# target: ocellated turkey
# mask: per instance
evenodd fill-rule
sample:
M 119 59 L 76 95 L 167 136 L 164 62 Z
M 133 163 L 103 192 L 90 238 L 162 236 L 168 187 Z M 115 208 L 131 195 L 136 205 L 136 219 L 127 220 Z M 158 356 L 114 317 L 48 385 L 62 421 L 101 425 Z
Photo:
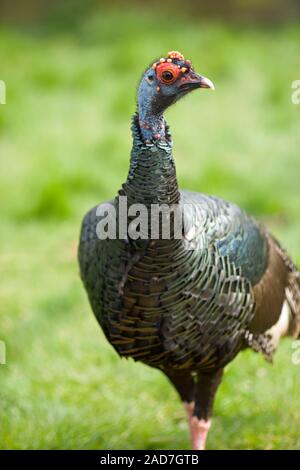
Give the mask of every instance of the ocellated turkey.
M 101 239 L 97 236 L 97 207 L 90 210 L 83 220 L 80 238 L 79 254 L 80 272 L 93 311 L 107 339 L 121 356 L 141 361 L 162 371 L 174 386 L 186 407 L 194 449 L 203 449 L 210 425 L 214 398 L 222 377 L 224 367 L 243 349 L 248 347 L 264 355 L 270 362 L 282 336 L 289 335 L 300 336 L 300 276 L 296 267 L 286 253 L 268 231 L 236 205 L 213 196 L 180 190 L 177 183 L 171 136 L 163 114 L 168 107 L 193 90 L 201 88 L 214 88 L 211 81 L 195 72 L 191 63 L 178 52 L 174 51 L 149 66 L 143 75 L 138 90 L 137 111 L 132 120 L 133 147 L 127 180 L 111 203 L 119 220 L 120 198 L 127 196 L 128 205 L 143 204 L 150 212 L 154 204 L 177 205 L 182 208 L 184 219 L 183 231 L 180 238 L 171 235 L 169 239 L 148 237 L 137 240 L 130 235 L 129 229 L 124 237 Z

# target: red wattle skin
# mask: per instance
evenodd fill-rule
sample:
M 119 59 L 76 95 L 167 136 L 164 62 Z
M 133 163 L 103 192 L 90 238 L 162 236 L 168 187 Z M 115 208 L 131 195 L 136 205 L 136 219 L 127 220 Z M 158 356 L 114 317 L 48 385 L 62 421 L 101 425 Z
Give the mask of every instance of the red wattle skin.
M 162 62 L 157 65 L 155 69 L 157 77 L 159 81 L 167 85 L 171 85 L 177 81 L 179 86 L 187 84 L 196 84 L 200 83 L 201 77 L 189 68 L 182 66 L 182 67 L 170 62 Z M 163 74 L 168 71 L 171 72 L 174 77 L 170 80 L 165 80 Z

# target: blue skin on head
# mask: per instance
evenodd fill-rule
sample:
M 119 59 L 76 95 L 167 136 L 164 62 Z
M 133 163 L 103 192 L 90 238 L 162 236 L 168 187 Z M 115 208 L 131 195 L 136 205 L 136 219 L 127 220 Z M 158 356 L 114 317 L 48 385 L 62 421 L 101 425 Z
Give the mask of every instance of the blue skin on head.
M 140 127 L 143 139 L 144 140 L 154 140 L 154 136 L 160 136 L 160 138 L 165 138 L 165 122 L 163 116 L 163 112 L 175 101 L 177 88 L 175 84 L 171 85 L 167 85 L 160 82 L 156 75 L 155 71 L 152 67 L 146 71 L 142 78 L 138 92 L 138 108 Z
M 157 70 L 160 65 L 158 61 L 158 66 L 155 70 L 153 66 L 146 71 L 142 77 L 138 91 L 138 110 L 140 127 L 143 140 L 152 142 L 166 138 L 165 125 L 163 114 L 166 109 L 188 93 L 194 89 L 204 87 L 206 88 L 213 87 L 208 85 L 210 82 L 194 72 L 189 62 L 182 60 L 174 60 L 170 63 L 164 63 L 164 68 L 176 71 L 175 80 L 170 83 L 164 83 L 158 75 Z

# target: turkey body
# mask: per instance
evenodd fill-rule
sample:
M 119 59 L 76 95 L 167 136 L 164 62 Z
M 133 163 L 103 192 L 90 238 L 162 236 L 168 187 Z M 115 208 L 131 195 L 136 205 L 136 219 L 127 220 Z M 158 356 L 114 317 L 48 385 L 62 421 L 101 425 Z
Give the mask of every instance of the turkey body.
M 186 231 L 181 240 L 148 240 L 141 245 L 125 240 L 98 240 L 97 235 L 97 208 L 92 209 L 84 219 L 81 233 L 79 255 L 81 274 L 94 312 L 107 338 L 121 356 L 129 357 L 166 370 L 206 370 L 223 368 L 247 343 L 247 339 L 251 333 L 262 339 L 261 352 L 267 356 L 273 353 L 272 337 L 264 338 L 263 334 L 279 321 L 287 291 L 292 290 L 291 278 L 297 277 L 297 272 L 280 247 L 256 221 L 235 205 L 218 198 L 197 193 L 181 192 L 181 204 L 186 208 Z M 115 201 L 109 202 L 117 207 Z
M 161 370 L 169 379 L 186 405 L 194 449 L 203 449 L 210 424 L 214 397 L 221 380 L 224 367 L 244 348 L 250 347 L 271 362 L 281 337 L 288 335 L 298 336 L 300 331 L 300 273 L 287 254 L 265 228 L 234 204 L 213 196 L 179 190 L 172 150 L 172 140 L 162 114 L 164 110 L 189 90 L 199 87 L 212 88 L 214 84 L 196 73 L 179 52 L 171 52 L 167 59 L 161 59 L 145 72 L 139 90 L 139 112 L 134 116 L 132 125 L 133 145 L 127 179 L 114 199 L 89 211 L 83 219 L 78 253 L 81 276 L 93 311 L 107 339 L 120 356 L 134 359 Z M 133 217 L 127 219 L 125 235 L 99 238 L 97 227 L 104 217 L 102 209 L 108 205 L 113 209 L 116 227 L 121 219 L 121 197 L 126 197 L 127 208 L 142 204 L 151 216 L 154 206 L 178 207 L 184 223 L 179 238 L 172 229 L 169 237 L 153 237 L 149 231 L 146 237 L 134 238 L 129 228 Z

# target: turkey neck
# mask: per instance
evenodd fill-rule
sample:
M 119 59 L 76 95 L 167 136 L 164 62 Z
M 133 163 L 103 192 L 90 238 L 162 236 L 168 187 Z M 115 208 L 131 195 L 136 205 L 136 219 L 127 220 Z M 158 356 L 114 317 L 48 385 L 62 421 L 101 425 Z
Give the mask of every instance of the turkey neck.
M 180 199 L 180 195 L 177 181 L 175 163 L 172 154 L 172 142 L 166 122 L 162 116 L 158 117 L 159 122 L 157 124 L 163 133 L 161 138 L 151 140 L 145 139 L 145 129 L 141 129 L 139 116 L 137 112 L 133 118 L 132 125 L 133 147 L 132 147 L 129 171 L 126 182 L 122 186 L 119 195 L 127 196 L 127 200 L 128 206 L 132 204 L 143 204 L 149 208 L 152 204 L 166 204 L 170 205 L 178 203 Z

